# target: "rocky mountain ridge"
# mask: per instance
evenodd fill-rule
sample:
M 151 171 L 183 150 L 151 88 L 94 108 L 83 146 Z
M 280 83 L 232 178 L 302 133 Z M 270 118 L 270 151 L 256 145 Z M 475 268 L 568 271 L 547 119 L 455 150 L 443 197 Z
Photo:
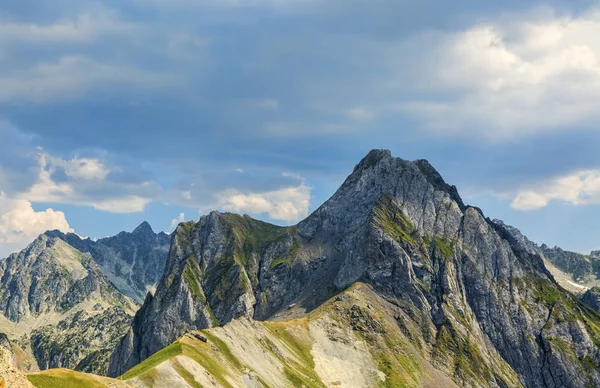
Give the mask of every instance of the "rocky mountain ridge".
M 95 241 L 81 238 L 74 234 L 64 234 L 58 231 L 49 231 L 41 235 L 26 248 L 0 261 L 0 323 L 25 355 L 20 365 L 27 370 L 58 368 L 62 367 L 101 374 L 107 374 L 109 354 L 125 332 L 138 305 L 126 295 L 138 297 L 154 287 L 158 271 L 162 274 L 169 237 L 165 233 L 155 234 L 147 223 L 143 223 L 131 233 L 123 232 L 115 236 Z
M 163 232 L 156 234 L 147 222 L 143 222 L 131 232 L 121 232 L 115 236 L 104 238 L 94 241 L 88 238 L 84 239 L 73 233 L 65 234 L 59 231 L 47 231 L 46 235 L 59 238 L 80 251 L 85 253 L 89 253 L 115 287 L 124 294 L 137 302 L 142 303 L 147 292 L 154 290 L 163 272 L 170 242 L 170 236 Z
M 479 209 L 464 205 L 455 187 L 448 185 L 431 165 L 423 160 L 412 162 L 392 157 L 389 151 L 372 150 L 356 167 L 337 192 L 308 218 L 293 227 L 281 228 L 243 216 L 213 212 L 196 223 L 181 223 L 173 234 L 165 271 L 154 295 L 148 294 L 131 327 L 111 357 L 110 374 L 116 377 L 169 345 L 188 331 L 220 326 L 244 317 L 261 320 L 277 317 L 290 308 L 301 315 L 314 310 L 331 297 L 357 282 L 363 282 L 406 314 L 395 320 L 405 339 L 419 350 L 421 356 L 461 386 L 578 387 L 600 385 L 600 316 L 559 286 L 544 265 L 543 259 L 513 237 L 507 227 L 485 218 Z
M 523 249 L 532 254 L 541 256 L 561 286 L 576 294 L 582 294 L 590 288 L 600 286 L 600 251 L 593 251 L 588 255 L 578 253 L 564 250 L 556 246 L 552 248 L 545 244 L 539 245 L 531 241 L 526 237 L 515 227 L 507 225 L 500 220 L 495 219 L 493 222 L 505 228 L 509 233 L 512 239 Z

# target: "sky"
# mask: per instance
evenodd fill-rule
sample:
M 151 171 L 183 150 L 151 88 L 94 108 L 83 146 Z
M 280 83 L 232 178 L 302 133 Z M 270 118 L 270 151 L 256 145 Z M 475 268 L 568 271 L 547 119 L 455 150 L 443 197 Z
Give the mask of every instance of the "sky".
M 456 185 L 465 202 L 480 207 L 489 218 L 499 218 L 519 228 L 534 241 L 584 253 L 600 248 L 600 39 L 600 3 L 578 0 L 538 2 L 506 1 L 296 0 L 10 0 L 0 3 L 0 258 L 23 247 L 48 228 L 70 231 L 85 237 L 100 238 L 131 230 L 146 219 L 156 231 L 172 231 L 179 221 L 194 220 L 214 209 L 242 213 L 282 225 L 297 223 L 331 196 L 363 156 L 372 148 L 390 149 L 393 155 L 409 160 L 427 158 L 449 183 Z

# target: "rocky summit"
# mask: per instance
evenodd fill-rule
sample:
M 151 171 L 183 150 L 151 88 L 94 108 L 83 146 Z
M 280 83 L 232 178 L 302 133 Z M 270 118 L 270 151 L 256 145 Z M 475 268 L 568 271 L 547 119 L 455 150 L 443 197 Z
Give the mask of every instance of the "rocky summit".
M 78 250 L 85 253 L 89 253 L 105 275 L 115 286 L 119 291 L 138 302 L 142 303 L 147 292 L 154 290 L 163 272 L 170 242 L 170 236 L 163 232 L 156 234 L 147 222 L 143 222 L 132 232 L 122 232 L 114 236 L 93 241 L 89 238 L 83 239 L 72 233 L 64 234 L 59 231 L 48 231 L 46 235 L 59 238 Z
M 464 204 L 454 186 L 449 185 L 426 160 L 405 161 L 384 150 L 373 150 L 357 165 L 337 192 L 310 216 L 295 226 L 280 227 L 236 214 L 212 212 L 196 222 L 181 223 L 173 233 L 165 269 L 154 294 L 148 293 L 130 328 L 111 355 L 109 374 L 132 382 L 137 386 L 167 386 L 175 380 L 182 386 L 374 386 L 571 387 L 600 386 L 600 315 L 559 285 L 544 264 L 542 256 L 504 224 L 485 218 L 481 210 Z
M 153 290 L 163 270 L 170 238 L 165 233 L 155 234 L 145 221 L 131 233 L 123 232 L 115 236 L 95 241 L 81 238 L 74 234 L 64 234 L 58 231 L 49 231 L 41 235 L 25 249 L 0 261 L 0 329 L 9 335 L 19 355 L 18 363 L 21 368 L 30 371 L 60 367 L 101 374 L 107 374 L 109 356 L 119 339 L 125 334 L 134 313 L 139 306 L 136 302 L 149 290 Z

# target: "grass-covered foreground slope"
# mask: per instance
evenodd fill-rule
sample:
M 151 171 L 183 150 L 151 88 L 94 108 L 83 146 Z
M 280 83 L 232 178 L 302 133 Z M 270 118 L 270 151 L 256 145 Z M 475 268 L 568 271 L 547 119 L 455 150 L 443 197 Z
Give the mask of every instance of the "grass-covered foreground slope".
M 456 387 L 447 371 L 434 368 L 435 361 L 426 356 L 422 348 L 424 340 L 411 337 L 420 329 L 401 325 L 398 321 L 408 321 L 403 312 L 381 298 L 367 285 L 357 283 L 307 316 L 285 322 L 261 322 L 240 318 L 222 327 L 190 332 L 168 347 L 158 352 L 115 380 L 67 370 L 52 370 L 27 375 L 29 380 L 35 387 L 194 387 L 441 387 Z
M 128 383 L 123 382 L 113 379 L 107 378 L 66 369 L 52 369 L 44 371 L 30 374 L 26 377 L 34 387 L 41 388 L 85 388 L 124 387 L 131 387 Z
M 168 347 L 150 357 L 118 378 L 137 387 L 323 387 L 448 387 L 456 386 L 450 377 L 452 371 L 436 369 L 433 365 L 435 361 L 424 355 L 430 353 L 423 350 L 423 338 L 413 338 L 421 329 L 400 324 L 409 320 L 401 310 L 381 298 L 369 286 L 358 283 L 323 305 L 308 316 L 285 322 L 257 322 L 244 318 L 236 320 L 222 327 L 190 332 Z M 506 379 L 518 385 L 514 374 L 508 369 Z M 465 356 L 464 363 L 479 361 Z

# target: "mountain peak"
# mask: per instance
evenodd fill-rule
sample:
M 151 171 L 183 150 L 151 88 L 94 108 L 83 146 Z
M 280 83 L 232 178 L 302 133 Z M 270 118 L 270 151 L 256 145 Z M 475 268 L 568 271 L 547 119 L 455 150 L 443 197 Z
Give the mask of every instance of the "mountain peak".
M 391 150 L 381 149 L 372 149 L 358 164 L 353 171 L 356 171 L 360 169 L 364 169 L 369 168 L 375 165 L 384 159 L 388 159 L 392 158 Z
M 146 221 L 144 221 L 137 227 L 133 230 L 132 234 L 154 234 L 154 232 L 152 228 L 148 222 Z

